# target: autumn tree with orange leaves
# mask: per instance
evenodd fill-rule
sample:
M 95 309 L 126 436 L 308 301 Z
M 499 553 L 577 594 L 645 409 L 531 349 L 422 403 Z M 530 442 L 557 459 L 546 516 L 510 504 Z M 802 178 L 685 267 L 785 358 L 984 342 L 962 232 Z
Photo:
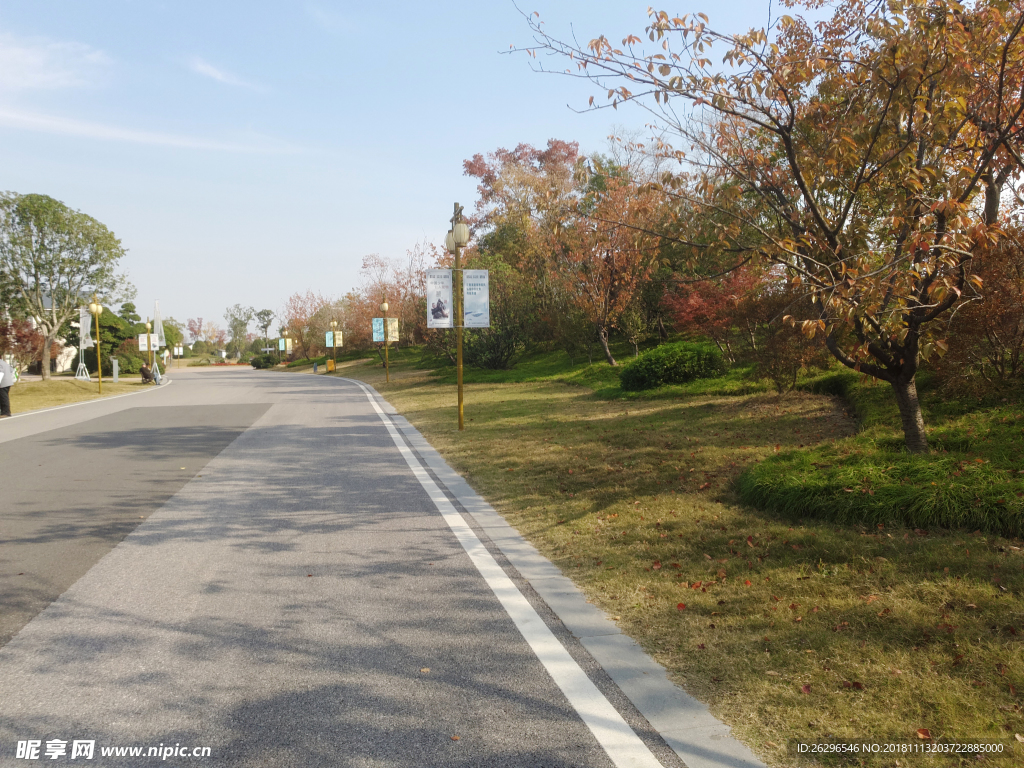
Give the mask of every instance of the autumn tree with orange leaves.
M 623 173 L 595 174 L 589 192 L 566 209 L 560 222 L 549 232 L 548 243 L 553 273 L 551 277 L 572 305 L 579 309 L 594 328 L 608 363 L 613 366 L 617 365 L 609 346 L 610 332 L 635 301 L 640 290 L 659 262 L 659 239 L 652 234 L 658 212 L 658 197 L 649 189 L 640 188 Z
M 1018 3 L 983 0 L 969 5 L 951 0 L 782 0 L 788 8 L 834 8 L 831 18 L 818 24 L 784 15 L 773 28 L 734 36 L 713 30 L 704 15 L 677 17 L 652 9 L 645 36 L 654 48 L 632 34 L 618 48 L 603 36 L 584 46 L 554 39 L 532 19 L 538 50 L 573 59 L 577 75 L 599 84 L 611 107 L 633 101 L 651 112 L 667 137 L 676 136 L 679 147 L 662 140 L 657 151 L 682 163 L 680 172 L 663 177 L 660 190 L 689 228 L 679 233 L 694 260 L 717 254 L 723 263 L 739 263 L 750 257 L 782 267 L 791 283 L 811 295 L 813 310 L 791 317 L 808 334 L 821 333 L 831 354 L 846 366 L 891 384 L 899 409 L 908 450 L 927 451 L 928 442 L 916 388 L 919 361 L 944 352 L 943 323 L 972 280 L 971 261 L 998 241 L 1001 193 L 1022 165 L 1021 117 L 1024 112 L 1024 11 Z

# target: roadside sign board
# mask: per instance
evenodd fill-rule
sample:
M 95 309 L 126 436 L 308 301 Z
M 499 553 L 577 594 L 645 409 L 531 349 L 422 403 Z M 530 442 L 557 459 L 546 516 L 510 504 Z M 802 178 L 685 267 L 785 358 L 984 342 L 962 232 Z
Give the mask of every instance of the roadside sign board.
M 150 349 L 156 351 L 156 334 L 139 334 L 138 339 L 139 351 L 150 351 Z
M 372 341 L 375 343 L 380 343 L 384 342 L 384 322 L 383 318 L 372 318 Z
M 436 269 L 427 271 L 426 275 L 427 297 L 427 328 L 453 328 L 452 306 L 452 269 Z
M 467 328 L 485 328 L 490 327 L 489 307 L 489 278 L 487 270 L 473 270 L 465 269 L 463 273 L 463 325 Z
M 334 348 L 334 331 L 328 331 L 325 335 L 325 346 L 328 348 Z

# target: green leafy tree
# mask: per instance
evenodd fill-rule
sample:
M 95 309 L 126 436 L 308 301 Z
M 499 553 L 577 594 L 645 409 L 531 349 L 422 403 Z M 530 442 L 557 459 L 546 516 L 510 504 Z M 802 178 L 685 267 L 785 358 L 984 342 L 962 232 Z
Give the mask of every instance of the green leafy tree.
M 269 346 L 269 338 L 268 336 L 269 328 L 275 317 L 275 313 L 269 309 L 263 309 L 254 313 L 254 317 L 257 327 L 261 329 L 265 343 L 265 346 Z
M 228 331 L 231 337 L 231 342 L 228 349 L 229 353 L 239 354 L 246 349 L 248 342 L 248 327 L 255 315 L 255 310 L 251 307 L 244 307 L 240 304 L 236 304 L 225 312 L 224 317 L 228 326 Z
M 93 293 L 108 301 L 128 286 L 116 273 L 116 265 L 125 252 L 120 242 L 108 228 L 91 217 L 70 208 L 63 203 L 45 195 L 3 193 L 0 197 L 0 277 L 3 281 L 3 293 L 13 296 L 19 308 L 34 320 L 45 341 L 41 351 L 41 370 L 44 380 L 50 377 L 51 348 L 62 327 L 76 315 L 79 307 L 88 303 Z

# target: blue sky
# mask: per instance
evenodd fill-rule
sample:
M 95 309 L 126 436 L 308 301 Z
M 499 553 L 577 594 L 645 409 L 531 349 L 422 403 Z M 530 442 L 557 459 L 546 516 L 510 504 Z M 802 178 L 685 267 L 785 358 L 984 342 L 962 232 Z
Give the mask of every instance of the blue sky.
M 580 80 L 532 73 L 528 57 L 499 53 L 532 40 L 525 21 L 510 0 L 424 3 L 101 0 L 7 0 L 0 8 L 0 189 L 48 194 L 101 220 L 119 236 L 129 252 L 123 266 L 138 289 L 138 305 L 144 316 L 158 298 L 164 316 L 205 318 L 223 324 L 224 308 L 237 303 L 278 310 L 290 293 L 312 289 L 337 297 L 358 283 L 361 257 L 371 252 L 398 256 L 421 240 L 442 241 L 454 200 L 472 207 L 476 184 L 462 174 L 462 161 L 475 153 L 556 138 L 579 141 L 584 151 L 601 151 L 614 128 L 642 129 L 645 117 L 637 109 L 576 114 L 593 92 Z M 603 32 L 614 40 L 645 28 L 646 0 L 534 0 L 519 7 L 540 13 L 551 33 L 588 40 Z M 718 28 L 738 29 L 766 23 L 769 0 L 696 1 L 665 9 L 675 13 L 704 11 Z

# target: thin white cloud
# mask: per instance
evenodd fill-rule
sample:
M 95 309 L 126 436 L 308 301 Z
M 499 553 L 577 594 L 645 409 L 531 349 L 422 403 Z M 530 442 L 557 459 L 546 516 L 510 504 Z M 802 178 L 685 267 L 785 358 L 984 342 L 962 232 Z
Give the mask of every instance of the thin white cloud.
M 139 130 L 57 116 L 49 115 L 0 106 L 0 126 L 22 130 L 60 135 L 165 147 L 247 153 L 270 154 L 291 154 L 303 151 L 299 147 L 258 135 L 247 141 L 224 141 L 186 135 Z
M 233 74 L 216 67 L 208 62 L 197 56 L 190 58 L 188 63 L 189 67 L 193 72 L 230 86 L 246 88 L 254 90 L 262 90 L 259 86 Z
M 59 89 L 94 85 L 103 78 L 110 63 L 109 57 L 101 51 L 81 43 L 54 41 L 42 38 L 19 38 L 7 33 L 0 33 L 0 91 Z
M 330 32 L 339 33 L 349 33 L 357 30 L 357 25 L 346 15 L 334 9 L 330 9 L 311 3 L 305 6 L 306 13 L 320 28 Z

